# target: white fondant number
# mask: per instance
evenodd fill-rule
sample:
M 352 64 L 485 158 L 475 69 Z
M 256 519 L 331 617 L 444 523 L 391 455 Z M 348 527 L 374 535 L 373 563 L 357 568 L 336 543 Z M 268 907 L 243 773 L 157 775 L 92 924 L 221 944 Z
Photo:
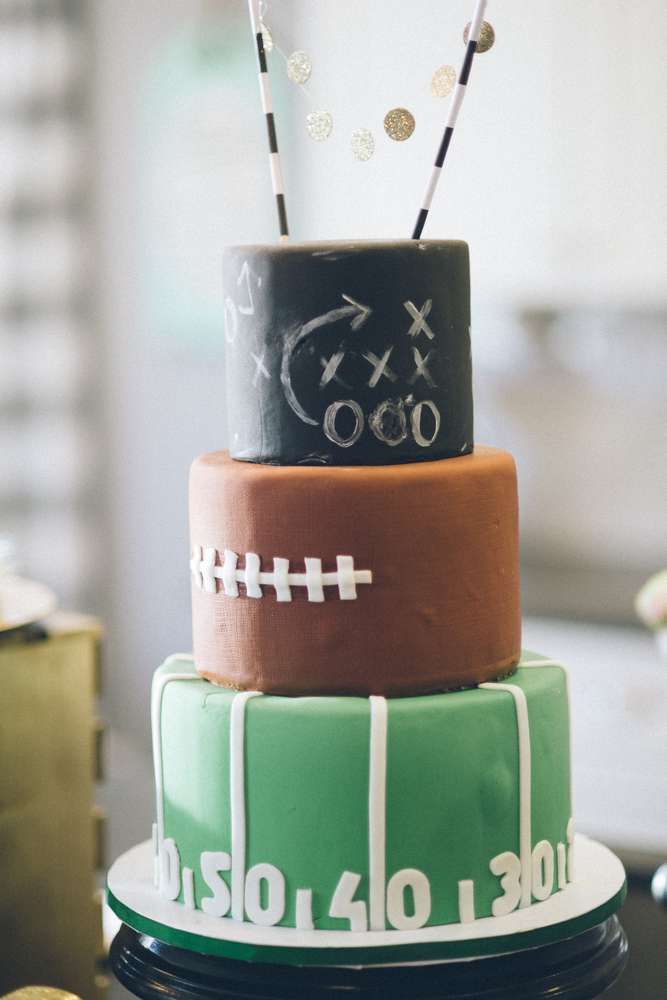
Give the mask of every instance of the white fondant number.
M 225 916 L 229 911 L 231 904 L 231 895 L 227 885 L 220 875 L 220 871 L 229 871 L 231 867 L 231 856 L 226 852 L 202 852 L 200 859 L 200 866 L 203 880 L 214 895 L 201 898 L 201 908 L 204 912 L 213 916 Z
M 281 871 L 276 867 L 267 863 L 259 863 L 250 868 L 246 875 L 245 886 L 245 910 L 249 919 L 254 923 L 261 926 L 272 926 L 276 924 L 282 919 L 285 909 L 285 880 Z M 262 899 L 262 886 L 265 887 L 266 899 Z
M 176 900 L 180 892 L 180 855 L 176 844 L 172 837 L 162 840 L 159 852 L 160 893 L 168 900 Z
M 543 839 L 534 847 L 532 858 L 532 895 L 539 901 L 546 900 L 551 894 L 553 890 L 554 874 L 554 852 L 550 843 Z
M 350 930 L 355 931 L 367 931 L 368 924 L 366 903 L 362 900 L 354 900 L 354 896 L 362 877 L 356 873 L 345 871 L 340 878 L 331 901 L 329 916 L 349 920 Z
M 411 930 L 421 928 L 428 920 L 431 910 L 431 896 L 429 880 L 424 873 L 415 869 L 403 869 L 392 876 L 387 886 L 387 917 L 392 926 L 398 930 Z M 412 897 L 412 914 L 406 914 L 405 897 L 405 890 L 410 888 Z
M 497 916 L 503 916 L 512 912 L 518 905 L 521 899 L 521 862 L 514 852 L 503 852 L 492 859 L 489 866 L 492 873 L 500 878 L 500 886 L 503 891 L 503 895 L 495 899 L 492 904 L 492 915 Z

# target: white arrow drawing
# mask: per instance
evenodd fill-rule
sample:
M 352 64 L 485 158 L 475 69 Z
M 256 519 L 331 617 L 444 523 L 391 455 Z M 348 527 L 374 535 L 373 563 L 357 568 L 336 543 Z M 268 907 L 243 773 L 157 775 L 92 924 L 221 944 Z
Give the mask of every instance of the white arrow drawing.
M 290 368 L 292 357 L 297 347 L 312 333 L 319 328 L 346 318 L 351 317 L 350 327 L 354 332 L 362 327 L 372 313 L 371 308 L 358 302 L 348 295 L 343 293 L 342 297 L 348 304 L 332 310 L 307 322 L 286 337 L 283 350 L 281 369 L 281 379 L 286 400 L 295 414 L 305 423 L 318 426 L 319 422 L 308 415 L 299 402 L 292 387 Z

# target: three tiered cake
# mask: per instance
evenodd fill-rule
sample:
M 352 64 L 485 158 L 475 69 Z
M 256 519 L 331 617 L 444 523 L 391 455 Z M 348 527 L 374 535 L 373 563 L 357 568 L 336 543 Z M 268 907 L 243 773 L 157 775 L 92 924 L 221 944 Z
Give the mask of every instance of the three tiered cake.
M 151 701 L 157 804 L 153 843 L 155 887 L 151 884 L 148 845 L 120 860 L 109 876 L 110 904 L 128 924 L 167 942 L 208 954 L 296 964 L 369 964 L 445 959 L 532 947 L 596 925 L 620 905 L 624 882 L 621 866 L 606 849 L 573 833 L 570 785 L 570 746 L 567 677 L 561 665 L 520 649 L 517 478 L 510 454 L 473 444 L 468 249 L 463 242 L 394 242 L 235 247 L 224 255 L 229 451 L 201 456 L 192 466 L 190 490 L 194 657 L 172 656 L 155 674 Z

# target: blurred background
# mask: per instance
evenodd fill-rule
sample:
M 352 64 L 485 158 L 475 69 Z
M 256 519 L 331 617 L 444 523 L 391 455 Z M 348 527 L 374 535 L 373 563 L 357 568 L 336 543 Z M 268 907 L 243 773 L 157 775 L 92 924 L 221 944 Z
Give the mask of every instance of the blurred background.
M 149 834 L 153 807 L 147 696 L 152 672 L 167 654 L 190 648 L 186 475 L 193 456 L 226 445 L 220 255 L 226 243 L 273 241 L 277 236 L 246 0 L 0 0 L 0 534 L 11 536 L 22 572 L 55 588 L 62 606 L 100 614 L 106 627 L 103 710 L 110 727 L 108 778 L 98 794 L 109 812 L 108 859 Z M 667 132 L 665 117 L 667 18 L 662 0 L 507 0 L 489 7 L 497 44 L 475 60 L 469 91 L 424 236 L 465 238 L 471 246 L 476 439 L 512 450 L 520 473 L 526 645 L 565 659 L 572 669 L 576 806 L 579 828 L 618 847 L 645 890 L 647 873 L 667 855 L 667 673 L 633 611 L 634 593 L 665 562 L 667 291 Z M 292 238 L 409 237 L 447 114 L 445 101 L 430 94 L 431 75 L 442 63 L 459 66 L 471 3 L 458 0 L 270 0 L 264 14 L 276 45 L 269 57 Z M 418 126 L 409 142 L 392 143 L 381 129 L 385 112 L 396 105 L 411 108 Z M 305 91 L 287 80 L 283 54 L 307 50 L 314 70 Z M 335 131 L 326 143 L 309 139 L 304 116 L 316 109 L 331 111 Z M 376 154 L 366 163 L 352 158 L 348 135 L 361 126 L 375 132 Z

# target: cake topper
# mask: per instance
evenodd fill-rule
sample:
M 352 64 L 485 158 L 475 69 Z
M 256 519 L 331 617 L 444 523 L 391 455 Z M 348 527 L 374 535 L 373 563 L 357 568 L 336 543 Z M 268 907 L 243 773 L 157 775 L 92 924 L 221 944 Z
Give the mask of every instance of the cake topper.
M 430 209 L 433 198 L 444 164 L 458 116 L 465 94 L 474 56 L 477 48 L 483 21 L 487 0 L 478 0 L 472 21 L 466 28 L 467 38 L 466 51 L 459 75 L 457 86 L 450 103 L 449 114 L 431 175 L 412 235 L 413 239 L 420 239 Z M 487 39 L 486 48 L 490 48 L 493 42 Z M 491 31 L 494 39 L 493 28 Z
M 305 123 L 308 134 L 315 142 L 322 142 L 330 138 L 334 127 L 334 119 L 331 112 L 321 107 L 307 87 L 312 73 L 312 60 L 304 50 L 296 50 L 288 56 L 279 45 L 274 42 L 271 34 L 271 51 L 275 50 L 284 62 L 288 79 L 297 86 L 302 94 L 314 109 L 306 115 Z M 375 142 L 372 132 L 366 128 L 353 129 L 350 139 L 350 149 L 355 159 L 364 162 L 371 158 L 375 150 Z M 261 23 L 264 24 L 267 6 L 266 0 L 260 0 L 259 6 Z M 267 27 L 266 32 L 271 33 Z
M 412 233 L 413 240 L 421 237 L 448 151 L 465 93 L 475 53 L 488 51 L 495 43 L 495 33 L 491 24 L 483 19 L 488 0 L 477 0 L 472 20 L 464 27 L 463 35 L 466 51 L 457 81 L 455 67 L 443 63 L 433 74 L 430 83 L 431 94 L 437 98 L 446 97 L 453 93 L 447 120 L 424 199 Z M 277 206 L 281 239 L 288 239 L 288 230 L 282 176 L 272 104 L 266 53 L 276 50 L 285 63 L 287 76 L 304 94 L 309 101 L 314 104 L 306 85 L 310 80 L 313 67 L 310 55 L 302 49 L 295 49 L 288 57 L 275 42 L 272 33 L 265 20 L 267 0 L 248 0 L 252 28 L 256 41 L 259 69 L 260 92 L 267 123 L 272 183 Z M 384 115 L 383 126 L 388 138 L 402 143 L 413 135 L 416 127 L 415 116 L 407 107 L 393 107 Z M 334 129 L 334 117 L 329 109 L 315 106 L 305 119 L 307 133 L 315 142 L 322 142 L 330 138 Z M 367 126 L 353 129 L 350 138 L 350 148 L 355 159 L 364 163 L 374 155 L 376 138 Z
M 265 52 L 265 34 L 267 30 L 260 17 L 259 0 L 248 0 L 249 11 L 252 30 L 255 37 L 258 62 L 259 82 L 262 108 L 266 118 L 269 147 L 269 159 L 273 191 L 276 202 L 281 240 L 289 240 L 289 232 L 280 157 L 278 149 L 277 136 L 273 111 L 269 76 Z M 273 43 L 271 38 L 271 48 Z

